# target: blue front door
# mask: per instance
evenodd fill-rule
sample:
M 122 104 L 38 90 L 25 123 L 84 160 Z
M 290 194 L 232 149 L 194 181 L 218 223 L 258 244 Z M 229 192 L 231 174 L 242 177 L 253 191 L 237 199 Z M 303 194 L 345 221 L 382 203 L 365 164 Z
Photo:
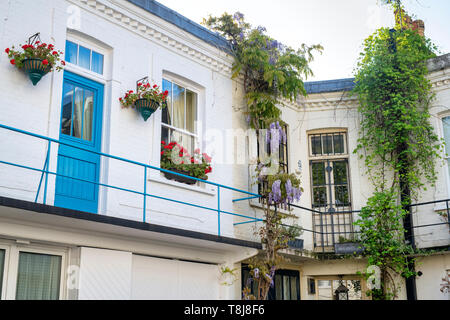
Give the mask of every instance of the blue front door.
M 101 148 L 102 115 L 103 107 L 103 85 L 69 72 L 65 71 L 64 76 L 60 134 L 60 140 L 69 145 L 59 144 L 57 173 L 66 177 L 56 176 L 55 206 L 89 212 L 97 214 L 98 204 L 98 184 L 67 178 L 71 177 L 94 182 L 99 182 L 100 156 L 88 151 L 100 152 Z

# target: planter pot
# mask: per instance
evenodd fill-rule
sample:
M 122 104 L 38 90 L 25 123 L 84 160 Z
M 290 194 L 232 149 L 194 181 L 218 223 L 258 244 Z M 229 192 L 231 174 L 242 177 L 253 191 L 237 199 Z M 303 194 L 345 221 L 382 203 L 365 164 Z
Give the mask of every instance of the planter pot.
M 293 249 L 297 249 L 302 250 L 304 247 L 304 240 L 302 239 L 293 239 L 295 240 L 288 241 L 288 246 Z
M 151 100 L 143 99 L 138 99 L 134 104 L 136 108 L 141 114 L 144 119 L 144 121 L 147 121 L 150 116 L 158 109 L 159 105 L 159 103 L 155 101 Z
M 23 62 L 23 69 L 28 75 L 34 86 L 35 85 L 36 85 L 44 75 L 51 71 L 51 66 L 47 64 L 47 65 L 42 64 L 42 59 L 34 58 L 36 59 L 25 59 Z
M 166 172 L 163 172 L 166 178 L 170 180 L 175 180 L 175 181 L 191 185 L 193 185 L 198 181 L 196 180 L 190 179 L 182 176 L 178 176 L 178 175 Z M 178 173 L 187 175 L 188 173 L 174 169 L 167 169 L 169 170 Z
M 354 242 L 350 242 L 346 243 L 335 243 L 335 254 L 362 254 L 364 251 L 364 249 L 360 243 Z

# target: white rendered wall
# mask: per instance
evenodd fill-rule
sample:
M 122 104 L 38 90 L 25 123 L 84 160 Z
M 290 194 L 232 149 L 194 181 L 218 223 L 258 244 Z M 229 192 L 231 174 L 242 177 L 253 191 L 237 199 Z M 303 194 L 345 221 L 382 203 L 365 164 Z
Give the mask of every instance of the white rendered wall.
M 416 271 L 422 271 L 422 276 L 416 278 L 417 296 L 418 300 L 450 300 L 450 292 L 440 292 L 441 284 L 445 283 L 443 280 L 450 271 L 450 254 L 438 255 L 430 256 L 419 259 L 416 265 Z
M 159 167 L 161 111 L 156 112 L 146 123 L 134 109 L 122 109 L 118 100 L 127 90 L 135 90 L 137 80 L 147 75 L 151 81 L 160 85 L 165 74 L 190 83 L 199 91 L 199 131 L 205 133 L 209 129 L 224 131 L 231 127 L 231 81 L 229 72 L 222 67 L 231 65 L 230 57 L 223 52 L 180 30 L 173 25 L 125 1 L 101 1 L 94 5 L 85 1 L 39 1 L 1 1 L 2 13 L 5 17 L 0 24 L 0 47 L 4 48 L 23 43 L 34 33 L 41 32 L 41 40 L 55 43 L 55 47 L 64 51 L 66 38 L 80 39 L 89 45 L 101 48 L 105 53 L 104 77 L 100 77 L 68 64 L 66 69 L 99 82 L 105 85 L 102 143 L 103 152 Z M 5 53 L 0 54 L 0 84 L 3 89 L 0 98 L 1 106 L 0 123 L 58 139 L 60 122 L 63 72 L 48 74 L 34 87 L 28 78 L 10 64 Z M 218 234 L 218 219 L 217 212 L 177 204 L 148 197 L 147 202 L 147 222 L 214 234 Z M 216 188 L 206 185 L 190 187 L 184 184 L 169 182 L 158 172 L 149 169 L 147 186 L 148 193 L 217 209 L 218 198 Z M 0 129 L 0 153 L 3 160 L 38 168 L 43 168 L 46 152 L 46 142 Z M 34 202 L 41 173 L 0 165 L 0 195 Z M 143 221 L 143 196 L 100 187 L 99 213 L 139 221 Z M 103 158 L 101 165 L 101 182 L 142 192 L 144 168 Z M 232 184 L 232 165 L 212 164 L 213 170 L 208 179 L 228 186 Z M 234 236 L 231 216 L 221 214 L 221 236 Z M 232 211 L 231 192 L 221 189 L 221 210 Z M 76 30 L 68 29 L 67 23 L 72 16 L 74 5 L 79 11 L 79 25 Z M 54 178 L 50 176 L 46 204 L 53 204 L 54 195 Z M 57 145 L 53 143 L 50 170 L 56 172 L 57 154 Z M 145 24 L 159 31 L 152 34 L 141 31 Z M 214 147 L 210 147 L 214 161 Z M 43 199 L 41 190 L 39 201 Z

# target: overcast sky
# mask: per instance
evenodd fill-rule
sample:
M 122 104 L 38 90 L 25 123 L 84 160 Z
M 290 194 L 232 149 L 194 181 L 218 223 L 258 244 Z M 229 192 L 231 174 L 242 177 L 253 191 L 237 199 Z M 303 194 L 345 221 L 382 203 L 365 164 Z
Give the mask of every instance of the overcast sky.
M 379 0 L 239 0 L 159 0 L 159 2 L 198 23 L 210 14 L 214 16 L 220 15 L 224 12 L 233 13 L 238 11 L 244 14 L 247 21 L 256 27 L 260 25 L 266 27 L 268 34 L 283 43 L 296 48 L 302 43 L 311 44 L 321 43 L 325 50 L 322 55 L 318 55 L 311 66 L 315 75 L 308 81 L 334 79 L 352 77 L 353 73 L 363 40 L 381 26 L 392 26 L 394 22 L 393 14 L 388 7 L 379 5 Z M 415 18 L 422 19 L 425 23 L 425 33 L 440 47 L 441 53 L 450 53 L 450 0 L 404 0 L 407 12 Z

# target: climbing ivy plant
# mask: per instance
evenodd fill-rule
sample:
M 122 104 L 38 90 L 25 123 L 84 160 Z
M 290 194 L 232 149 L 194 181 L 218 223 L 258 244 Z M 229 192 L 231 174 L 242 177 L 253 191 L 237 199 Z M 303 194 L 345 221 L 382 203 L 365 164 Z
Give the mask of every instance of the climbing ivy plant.
M 356 152 L 364 161 L 375 192 L 361 212 L 360 218 L 355 224 L 360 227 L 360 239 L 365 248 L 365 254 L 368 259 L 368 264 L 379 267 L 381 283 L 379 287 L 373 287 L 368 293 L 374 299 L 394 299 L 398 292 L 395 279 L 397 274 L 407 278 L 416 275 L 411 265 L 415 262 L 411 255 L 414 251 L 412 244 L 405 241 L 403 225 L 402 221 L 408 213 L 407 209 L 412 199 L 416 199 L 427 183 L 434 184 L 437 176 L 435 164 L 440 155 L 442 146 L 430 122 L 429 106 L 433 96 L 430 82 L 427 78 L 426 60 L 433 57 L 436 49 L 430 40 L 407 28 L 402 24 L 404 12 L 400 1 L 385 1 L 392 5 L 396 13 L 396 29 L 381 28 L 365 40 L 364 48 L 357 66 L 354 93 L 359 96 L 360 132 Z

